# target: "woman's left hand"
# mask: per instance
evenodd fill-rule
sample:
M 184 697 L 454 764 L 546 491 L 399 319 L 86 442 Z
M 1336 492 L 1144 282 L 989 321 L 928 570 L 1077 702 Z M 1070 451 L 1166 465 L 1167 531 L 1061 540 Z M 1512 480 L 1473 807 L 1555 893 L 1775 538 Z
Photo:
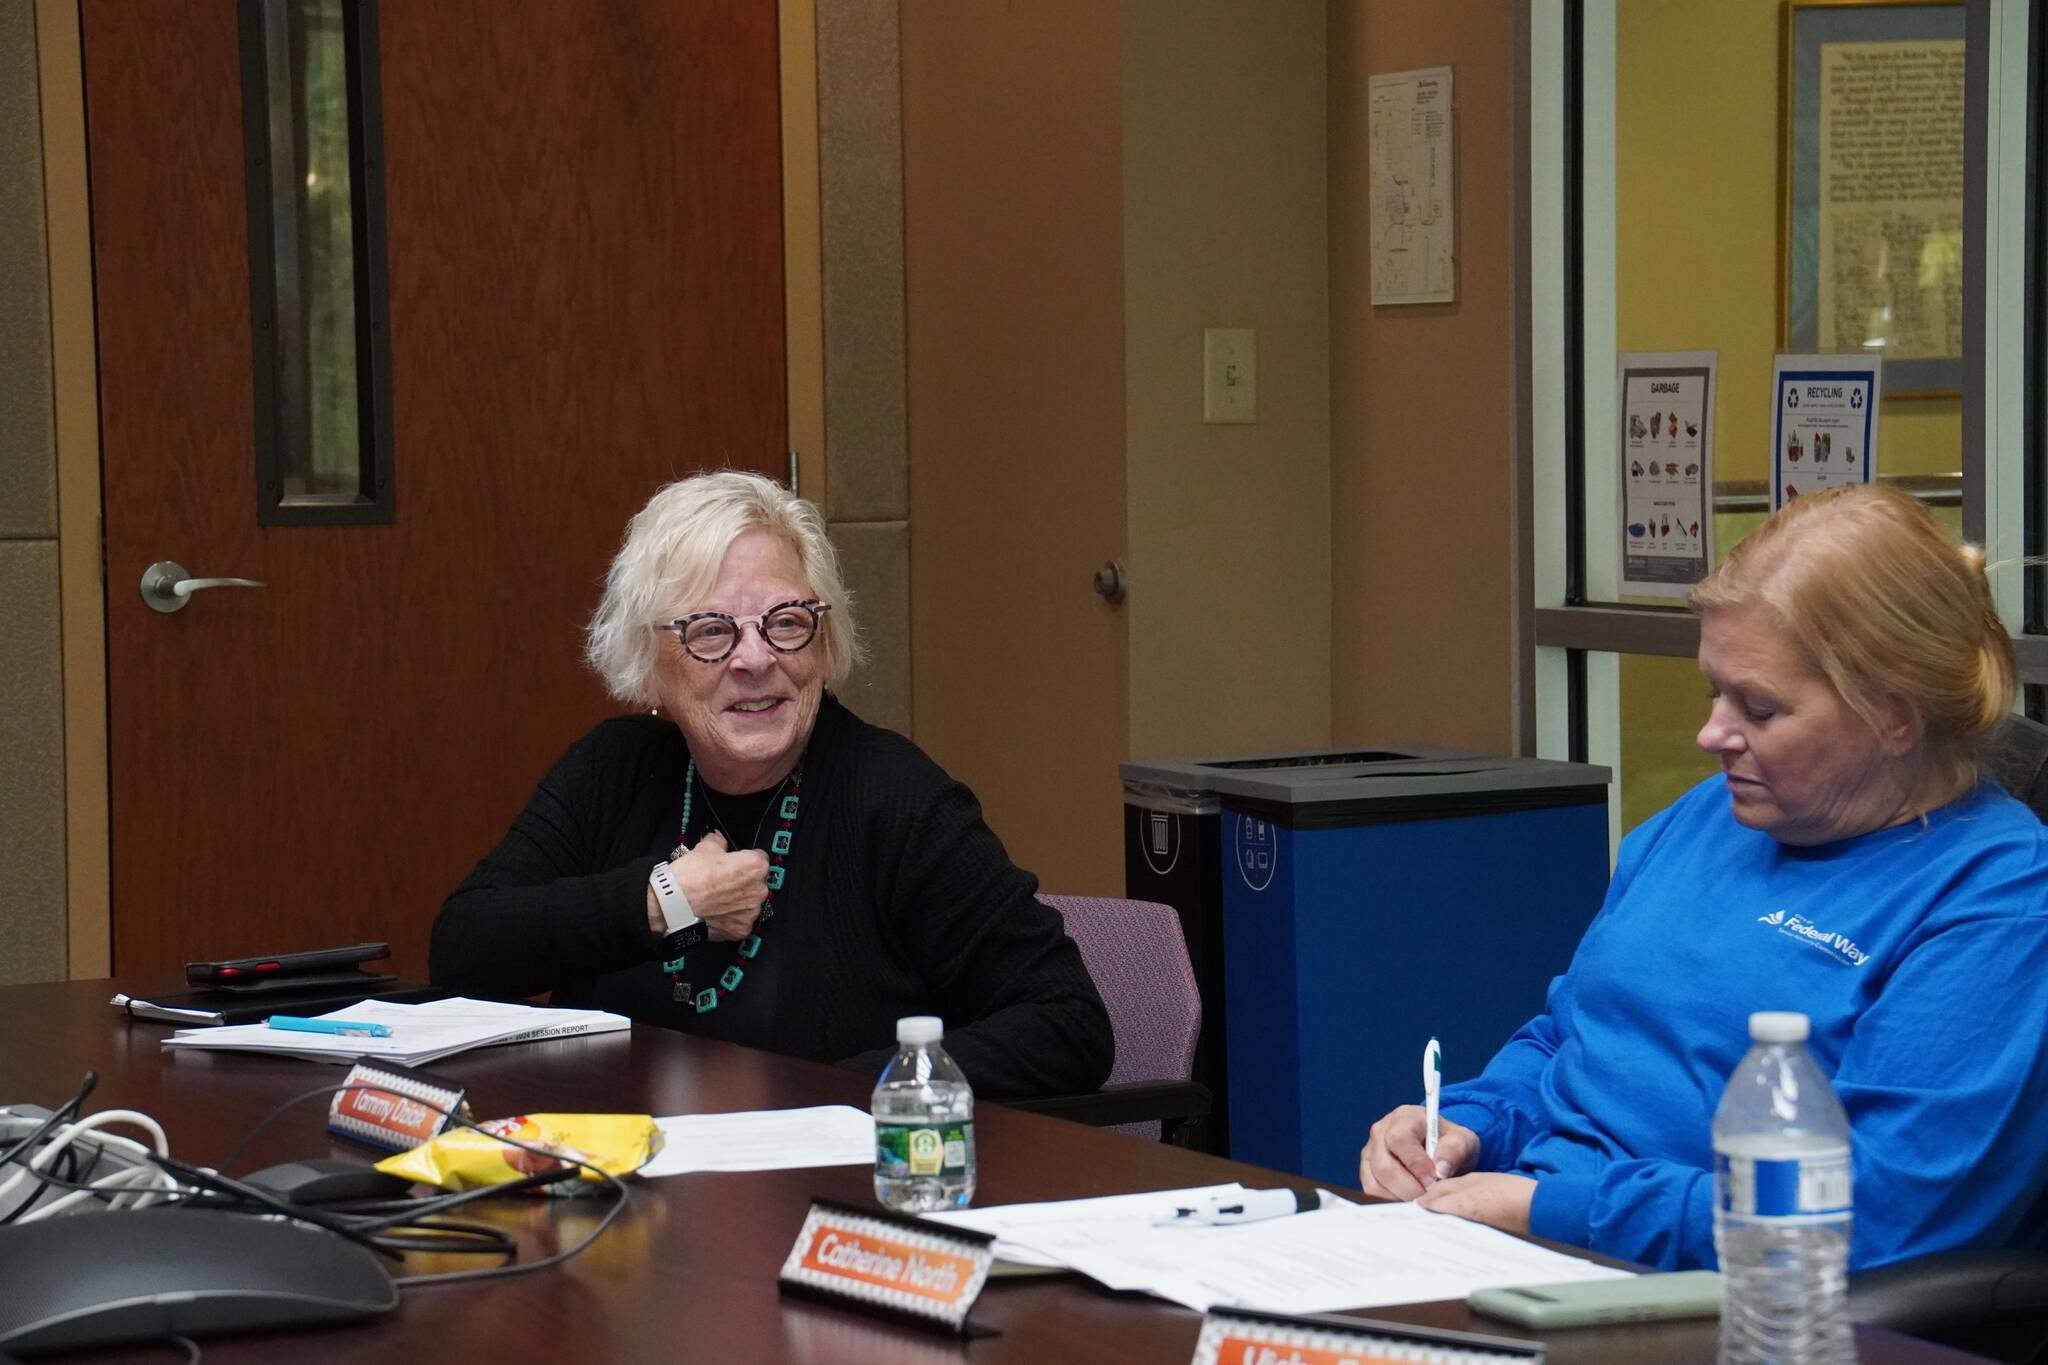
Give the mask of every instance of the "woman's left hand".
M 767 879 L 770 863 L 767 855 L 758 849 L 729 850 L 725 837 L 716 830 L 705 834 L 694 847 L 671 863 L 679 883 L 713 941 L 737 941 L 750 933 L 769 894 Z
M 1448 1213 L 1516 1234 L 1529 1234 L 1530 1209 L 1537 1182 L 1532 1178 L 1502 1173 L 1472 1173 L 1436 1182 L 1415 1199 L 1416 1204 L 1437 1212 Z

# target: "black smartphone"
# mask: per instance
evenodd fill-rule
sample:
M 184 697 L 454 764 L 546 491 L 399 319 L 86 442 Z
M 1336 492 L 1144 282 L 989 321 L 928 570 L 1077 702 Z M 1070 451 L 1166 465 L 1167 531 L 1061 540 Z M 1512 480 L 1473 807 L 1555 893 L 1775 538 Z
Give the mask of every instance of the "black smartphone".
M 333 972 L 391 956 L 388 943 L 376 942 L 343 947 L 247 958 L 186 963 L 186 981 L 193 986 L 244 986 L 265 980 L 298 977 L 317 972 Z

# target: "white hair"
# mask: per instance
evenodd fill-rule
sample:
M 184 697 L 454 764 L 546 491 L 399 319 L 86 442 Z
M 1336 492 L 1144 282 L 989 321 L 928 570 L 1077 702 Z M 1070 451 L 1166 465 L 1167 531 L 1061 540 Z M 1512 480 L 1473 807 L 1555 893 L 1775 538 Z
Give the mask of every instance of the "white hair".
M 837 556 L 817 507 L 760 474 L 728 470 L 695 475 L 664 485 L 628 523 L 623 543 L 609 568 L 604 594 L 587 628 L 585 657 L 615 698 L 636 708 L 658 701 L 649 685 L 662 637 L 653 627 L 676 602 L 693 603 L 709 590 L 732 543 L 748 530 L 768 530 L 793 549 L 810 592 L 829 609 L 822 615 L 819 645 L 828 652 L 828 685 L 837 690 L 864 656 L 850 597 L 841 579 Z

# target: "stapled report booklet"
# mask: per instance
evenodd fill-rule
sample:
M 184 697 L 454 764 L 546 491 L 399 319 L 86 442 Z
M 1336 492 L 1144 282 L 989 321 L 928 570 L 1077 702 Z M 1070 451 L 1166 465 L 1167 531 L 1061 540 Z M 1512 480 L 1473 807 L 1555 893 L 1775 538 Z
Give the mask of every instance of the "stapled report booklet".
M 609 1012 L 451 998 L 416 1004 L 371 999 L 314 1017 L 325 1022 L 381 1026 L 389 1032 L 382 1037 L 359 1033 L 313 1033 L 282 1030 L 266 1024 L 231 1025 L 178 1030 L 162 1042 L 165 1049 L 254 1052 L 340 1063 L 366 1058 L 417 1067 L 474 1048 L 545 1039 L 608 1033 L 629 1029 L 629 1018 Z

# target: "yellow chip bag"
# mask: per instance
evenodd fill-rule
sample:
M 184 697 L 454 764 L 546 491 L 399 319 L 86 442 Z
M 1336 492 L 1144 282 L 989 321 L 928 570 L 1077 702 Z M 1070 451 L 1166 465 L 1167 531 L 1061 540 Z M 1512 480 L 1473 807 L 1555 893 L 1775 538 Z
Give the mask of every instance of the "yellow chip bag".
M 616 1177 L 636 1171 L 661 1147 L 661 1133 L 651 1115 L 534 1113 L 489 1121 L 476 1128 L 459 1128 L 443 1133 L 424 1144 L 376 1163 L 376 1170 L 402 1178 L 456 1192 L 504 1183 L 564 1167 L 563 1156 L 595 1166 Z M 538 1187 L 541 1192 L 556 1194 L 582 1193 L 578 1182 L 601 1183 L 594 1171 L 581 1170 L 577 1182 L 565 1181 Z M 499 1135 L 558 1155 L 551 1157 L 498 1141 Z

